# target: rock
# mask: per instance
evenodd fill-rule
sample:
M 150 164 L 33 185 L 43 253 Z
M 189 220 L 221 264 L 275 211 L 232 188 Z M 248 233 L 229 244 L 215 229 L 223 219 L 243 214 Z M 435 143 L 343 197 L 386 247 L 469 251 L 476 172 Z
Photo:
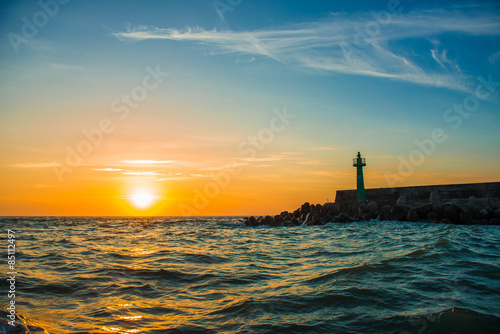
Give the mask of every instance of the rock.
M 247 226 L 252 226 L 252 222 L 248 219 L 247 218 L 244 222 L 244 225 Z
M 453 223 L 450 219 L 446 218 L 443 218 L 441 221 L 441 223 L 446 224 L 453 224 Z
M 403 212 L 398 212 L 394 215 L 397 221 L 406 221 L 407 219 L 407 213 Z
M 409 211 L 410 211 L 411 207 L 407 205 L 403 204 L 401 204 L 393 206 L 391 210 L 391 214 L 395 215 L 395 216 L 399 213 L 404 213 L 405 217 Z
M 391 206 L 387 204 L 383 206 L 383 210 L 387 212 L 390 212 L 391 210 Z
M 481 219 L 487 219 L 488 215 L 488 211 L 485 209 L 480 209 L 479 212 Z
M 468 212 L 474 220 L 479 220 L 481 219 L 480 208 L 476 206 L 472 207 L 469 207 L 469 212 Z
M 440 194 L 439 191 L 435 190 L 431 192 L 430 197 L 430 203 L 434 204 L 438 204 L 438 205 L 442 204 L 442 199 Z
M 500 208 L 496 210 L 495 213 L 494 217 L 500 220 Z
M 307 214 L 311 212 L 311 208 L 310 203 L 307 202 L 305 203 L 301 206 L 300 212 L 302 215 Z
M 264 218 L 261 216 L 257 218 L 258 225 L 262 225 L 263 223 Z
M 304 218 L 303 216 L 302 223 L 305 224 L 312 221 L 314 216 L 311 214 L 307 215 L 306 214 Z
M 438 215 L 433 211 L 432 211 L 427 214 L 426 219 L 431 222 L 437 222 L 438 220 Z
M 324 217 L 325 216 L 329 213 L 329 210 L 327 206 L 325 204 L 323 207 L 322 205 L 320 212 L 320 216 Z
M 287 215 L 284 217 L 283 218 L 284 221 L 291 221 L 293 217 L 292 216 L 288 214 L 289 215 Z
M 384 221 L 389 220 L 387 217 L 387 211 L 383 210 L 379 210 L 377 213 L 376 219 L 380 221 Z
M 401 205 L 403 204 L 407 205 L 408 203 L 407 196 L 406 194 L 402 194 L 398 199 L 396 203 L 397 205 Z
M 294 217 L 290 222 L 290 226 L 296 226 L 300 225 L 300 223 L 298 219 Z
M 345 221 L 349 218 L 349 214 L 345 212 L 343 212 L 339 214 L 339 218 L 340 222 L 347 222 Z
M 282 213 L 280 214 L 283 219 L 290 214 L 289 213 L 288 211 L 282 211 L 284 212 L 280 212 Z
M 355 222 L 360 220 L 359 218 L 355 218 L 355 217 L 348 216 L 345 221 L 346 223 Z
M 416 209 L 411 209 L 408 213 L 406 217 L 407 220 L 411 222 L 417 222 L 415 221 L 419 220 L 419 215 L 417 213 Z
M 276 215 L 274 218 L 274 225 L 277 226 L 283 226 L 283 217 L 280 215 Z
M 426 218 L 430 211 L 431 212 L 433 208 L 433 204 L 426 204 L 419 206 L 416 210 L 416 214 L 418 215 L 419 219 L 426 219 Z
M 373 201 L 370 201 L 367 205 L 367 210 L 370 215 L 375 216 L 376 212 L 378 208 L 378 206 L 377 202 Z
M 300 210 L 301 209 L 298 209 L 293 212 L 293 217 L 298 218 L 300 218 L 301 215 Z
M 333 216 L 331 214 L 327 214 L 323 217 L 323 221 L 326 223 L 332 222 L 333 220 Z
M 263 220 L 263 224 L 266 225 L 272 226 L 274 222 L 274 221 L 273 217 L 269 216 L 266 216 Z
M 491 225 L 500 225 L 500 220 L 496 218 L 492 218 L 490 219 L 488 224 Z
M 454 204 L 446 204 L 444 207 L 443 211 L 443 215 L 444 217 L 449 219 L 454 222 L 457 222 L 459 219 L 459 215 L 461 211 L 460 207 Z
M 365 203 L 361 203 L 358 208 L 358 214 L 363 215 L 366 211 L 366 205 Z
M 314 216 L 313 217 L 312 221 L 313 225 L 323 225 L 325 224 L 319 216 L 319 214 Z
M 461 205 L 460 207 L 463 213 L 464 212 L 470 214 L 471 212 L 472 207 L 468 204 L 466 205 Z
M 249 220 L 251 224 L 251 226 L 258 226 L 259 224 L 259 223 L 255 217 L 253 216 L 252 216 L 248 218 L 250 219 Z
M 476 197 L 474 196 L 469 196 L 468 204 L 472 206 L 475 206 L 477 203 Z
M 380 221 L 388 221 L 386 220 L 394 221 L 398 220 L 396 217 L 387 211 L 385 210 L 381 210 L 379 211 L 378 211 L 376 219 Z
M 442 205 L 438 204 L 434 204 L 433 207 L 433 211 L 437 214 L 438 218 L 439 219 L 443 218 L 444 207 Z
M 372 217 L 369 213 L 365 213 L 362 217 L 362 220 L 366 221 L 370 221 L 372 218 Z
M 474 225 L 475 223 L 474 219 L 468 214 L 464 212 L 461 212 L 459 215 L 459 220 L 461 224 L 466 225 Z

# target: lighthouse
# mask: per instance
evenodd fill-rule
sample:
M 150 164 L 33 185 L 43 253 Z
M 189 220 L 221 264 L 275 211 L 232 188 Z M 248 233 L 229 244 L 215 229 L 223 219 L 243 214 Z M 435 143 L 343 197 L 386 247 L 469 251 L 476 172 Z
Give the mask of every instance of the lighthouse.
M 357 168 L 357 187 L 356 198 L 357 202 L 366 202 L 366 197 L 364 184 L 363 171 L 363 167 L 367 165 L 366 164 L 365 158 L 361 158 L 361 156 L 360 152 L 358 152 L 357 156 L 358 157 L 353 159 L 353 166 Z

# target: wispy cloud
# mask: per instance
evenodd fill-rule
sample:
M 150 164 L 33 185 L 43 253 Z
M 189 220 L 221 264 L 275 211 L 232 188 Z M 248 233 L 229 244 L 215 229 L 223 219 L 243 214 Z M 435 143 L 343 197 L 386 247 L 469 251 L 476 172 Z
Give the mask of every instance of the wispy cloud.
M 303 153 L 299 152 L 281 152 L 277 154 L 263 155 L 258 157 L 250 158 L 241 158 L 240 160 L 251 163 L 252 162 L 271 162 L 276 161 L 291 160 L 295 160 L 297 155 L 301 155 Z
M 60 164 L 56 162 L 45 162 L 41 163 L 21 163 L 12 165 L 10 166 L 21 168 L 45 168 L 56 167 L 60 166 Z
M 116 168 L 93 168 L 94 171 L 98 171 L 113 172 L 117 172 L 122 171 L 122 169 Z
M 124 160 L 123 163 L 130 164 L 143 164 L 147 165 L 152 164 L 166 164 L 171 163 L 174 161 L 166 160 Z
M 141 172 L 127 171 L 122 173 L 125 175 L 142 176 L 156 176 L 163 175 L 156 172 L 149 171 Z
M 192 42 L 204 45 L 215 51 L 242 55 L 267 57 L 283 63 L 326 73 L 340 73 L 387 78 L 419 84 L 459 90 L 467 90 L 467 78 L 448 67 L 447 64 L 457 66 L 453 60 L 448 59 L 446 50 L 427 50 L 427 55 L 441 66 L 437 69 L 430 69 L 422 59 L 424 53 L 421 49 L 416 56 L 402 47 L 401 42 L 418 38 L 425 40 L 447 33 L 472 36 L 495 36 L 500 34 L 500 15 L 493 11 L 488 11 L 486 7 L 474 13 L 466 6 L 455 6 L 447 9 L 421 10 L 398 15 L 392 15 L 390 23 L 380 27 L 380 34 L 364 40 L 362 46 L 355 45 L 357 31 L 364 28 L 367 23 L 375 20 L 370 13 L 342 14 L 333 15 L 327 20 L 297 24 L 287 28 L 250 31 L 228 31 L 206 30 L 198 27 L 181 30 L 148 26 L 137 26 L 126 31 L 113 33 L 117 38 L 137 40 L 160 39 Z M 347 44 L 352 52 L 350 57 L 346 57 L 345 47 Z

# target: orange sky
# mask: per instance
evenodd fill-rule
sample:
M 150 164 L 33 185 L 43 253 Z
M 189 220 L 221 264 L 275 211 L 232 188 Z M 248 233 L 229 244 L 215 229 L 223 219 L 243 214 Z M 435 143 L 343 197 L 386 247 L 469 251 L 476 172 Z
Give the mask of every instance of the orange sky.
M 323 2 L 294 11 L 288 2 L 269 5 L 244 2 L 223 22 L 208 2 L 199 2 L 201 7 L 175 2 L 160 2 L 155 6 L 117 6 L 114 2 L 90 3 L 69 2 L 33 36 L 16 44 L 10 37 L 0 43 L 0 215 L 161 215 L 262 215 L 297 209 L 303 202 L 320 203 L 334 200 L 336 190 L 355 189 L 357 173 L 351 162 L 359 150 L 366 159 L 365 182 L 366 188 L 500 181 L 499 95 L 498 8 L 497 4 L 460 6 L 431 10 L 419 2 L 400 12 L 401 18 L 381 27 L 362 47 L 356 47 L 356 27 L 375 26 L 372 15 L 377 6 L 345 9 L 345 2 Z M 0 26 L 1 36 L 23 35 L 22 18 L 31 18 L 42 9 L 37 2 L 6 2 Z

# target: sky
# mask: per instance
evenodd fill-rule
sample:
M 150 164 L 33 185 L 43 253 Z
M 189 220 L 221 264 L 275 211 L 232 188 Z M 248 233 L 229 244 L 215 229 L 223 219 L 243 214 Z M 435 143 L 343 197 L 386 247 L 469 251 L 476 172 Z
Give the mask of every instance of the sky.
M 304 1 L 290 0 L 94 1 L 44 0 L 40 1 L 2 1 L 0 13 L 0 215 L 126 216 L 131 215 L 187 216 L 276 214 L 295 209 L 305 202 L 320 203 L 335 201 L 335 191 L 356 188 L 356 171 L 351 162 L 359 151 L 366 158 L 365 185 L 370 188 L 500 181 L 500 66 L 500 3 L 493 1 Z

